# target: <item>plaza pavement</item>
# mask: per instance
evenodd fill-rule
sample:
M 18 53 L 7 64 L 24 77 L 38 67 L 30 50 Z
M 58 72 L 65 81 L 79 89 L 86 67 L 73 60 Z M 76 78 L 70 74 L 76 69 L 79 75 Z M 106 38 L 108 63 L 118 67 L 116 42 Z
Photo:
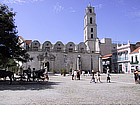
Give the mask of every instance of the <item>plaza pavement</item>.
M 134 79 L 132 74 L 111 74 L 111 83 L 107 83 L 106 80 L 106 75 L 102 73 L 101 78 L 102 83 L 90 83 L 91 76 L 81 76 L 81 80 L 71 80 L 71 76 L 51 75 L 50 74 L 50 78 L 49 82 L 42 82 L 36 83 L 38 82 L 24 83 L 13 83 L 13 85 L 9 85 L 6 83 L 0 83 L 0 105 L 139 105 L 140 103 L 140 84 L 136 84 L 134 83 Z

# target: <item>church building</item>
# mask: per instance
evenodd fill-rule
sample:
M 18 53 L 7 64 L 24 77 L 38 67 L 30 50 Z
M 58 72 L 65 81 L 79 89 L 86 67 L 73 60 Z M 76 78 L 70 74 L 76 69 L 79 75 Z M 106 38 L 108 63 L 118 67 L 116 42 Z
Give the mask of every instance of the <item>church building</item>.
M 84 23 L 84 42 L 80 42 L 79 44 L 75 44 L 74 42 L 69 42 L 66 44 L 60 41 L 58 41 L 54 44 L 53 45 L 50 41 L 46 41 L 42 44 L 37 40 L 31 41 L 27 40 L 23 41 L 25 42 L 25 46 L 28 52 L 33 59 L 27 63 L 23 64 L 25 70 L 26 69 L 30 66 L 32 70 L 34 67 L 36 70 L 41 69 L 45 67 L 47 67 L 48 71 L 51 72 L 56 72 L 58 73 L 65 69 L 69 73 L 73 68 L 73 70 L 90 71 L 91 73 L 91 70 L 98 71 L 102 71 L 101 64 L 100 40 L 98 39 L 97 34 L 97 30 L 96 17 L 95 8 L 90 5 L 89 4 L 85 10 Z

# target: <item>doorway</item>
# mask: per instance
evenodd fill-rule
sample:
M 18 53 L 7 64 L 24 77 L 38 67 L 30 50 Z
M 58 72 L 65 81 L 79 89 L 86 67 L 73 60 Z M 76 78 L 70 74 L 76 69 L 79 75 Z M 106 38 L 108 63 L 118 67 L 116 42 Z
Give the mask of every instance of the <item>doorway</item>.
M 50 64 L 51 63 L 47 62 L 45 63 L 45 67 L 47 67 L 47 70 L 49 73 L 50 69 Z

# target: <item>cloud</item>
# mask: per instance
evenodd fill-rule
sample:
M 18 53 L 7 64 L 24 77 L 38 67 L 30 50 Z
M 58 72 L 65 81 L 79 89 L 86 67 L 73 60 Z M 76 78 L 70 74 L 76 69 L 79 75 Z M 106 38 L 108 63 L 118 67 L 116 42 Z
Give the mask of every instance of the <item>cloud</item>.
M 140 10 L 136 7 L 131 7 L 131 9 L 130 10 L 125 12 L 125 15 L 130 18 L 136 19 L 140 19 Z
M 138 22 L 139 24 L 140 20 L 140 10 L 138 9 L 136 9 L 132 8 L 131 10 L 127 11 L 125 11 L 124 16 L 125 14 L 126 18 L 134 22 Z
M 133 18 L 140 18 L 140 10 L 136 11 L 132 11 L 128 13 L 130 14 L 127 14 Z
M 9 3 L 11 4 L 20 3 L 25 3 L 27 1 L 23 0 L 3 0 L 3 3 L 7 3 L 5 4 Z
M 70 13 L 75 13 L 77 11 L 72 7 L 70 7 L 69 10 Z
M 104 4 L 99 4 L 94 6 L 96 7 L 94 8 L 98 9 L 102 9 L 103 5 Z
M 11 4 L 17 4 L 30 3 L 42 1 L 44 0 L 3 0 L 3 3 L 8 4 L 8 3 Z
M 61 5 L 60 4 L 58 1 L 55 6 L 54 4 L 53 10 L 55 13 L 59 13 L 63 11 L 64 9 L 65 8 Z
M 124 5 L 125 3 L 125 1 L 123 0 L 117 0 L 118 4 Z

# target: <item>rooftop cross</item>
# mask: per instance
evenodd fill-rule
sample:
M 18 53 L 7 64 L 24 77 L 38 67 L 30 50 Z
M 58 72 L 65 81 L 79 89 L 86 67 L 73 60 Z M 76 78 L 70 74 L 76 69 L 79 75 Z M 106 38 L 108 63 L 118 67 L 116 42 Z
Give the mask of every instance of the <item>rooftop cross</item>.
M 92 4 L 91 3 L 95 0 L 90 0 L 89 3 L 88 7 L 91 7 Z

